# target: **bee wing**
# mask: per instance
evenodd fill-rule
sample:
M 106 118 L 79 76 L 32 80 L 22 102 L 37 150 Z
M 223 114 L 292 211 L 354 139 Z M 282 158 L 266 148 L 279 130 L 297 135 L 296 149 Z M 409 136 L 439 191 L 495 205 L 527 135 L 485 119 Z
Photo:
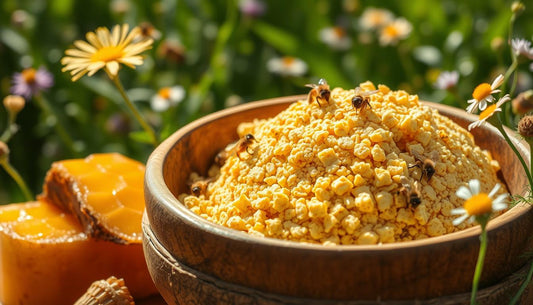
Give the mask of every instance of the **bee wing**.
M 420 190 L 420 185 L 418 181 L 416 180 L 414 180 L 412 184 L 413 187 L 415 191 L 419 192 Z
M 425 158 L 419 153 L 417 152 L 419 151 L 410 150 L 410 151 L 414 158 L 418 161 L 423 161 Z
M 410 179 L 405 176 L 401 176 L 400 181 L 404 188 L 405 187 L 406 189 L 410 189 L 411 185 Z
M 435 162 L 437 162 L 439 159 L 439 155 L 438 151 L 432 151 L 430 154 L 429 158 Z
M 319 87 L 315 84 L 305 84 L 305 87 L 312 88 L 313 89 Z
M 328 84 L 326 80 L 322 78 L 320 80 L 319 78 L 318 84 L 321 85 L 327 85 Z
M 363 96 L 369 96 L 375 94 L 379 92 L 379 90 L 371 90 L 373 91 L 368 91 L 360 93 Z

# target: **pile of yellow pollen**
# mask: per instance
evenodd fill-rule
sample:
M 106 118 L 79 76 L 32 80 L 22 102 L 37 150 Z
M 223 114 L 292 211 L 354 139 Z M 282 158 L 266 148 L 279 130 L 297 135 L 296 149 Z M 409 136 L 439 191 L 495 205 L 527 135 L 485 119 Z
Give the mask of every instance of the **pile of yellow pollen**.
M 215 165 L 208 171 L 212 181 L 202 195 L 181 194 L 178 198 L 192 211 L 210 221 L 257 236 L 328 245 L 377 244 L 421 239 L 450 233 L 473 225 L 466 222 L 455 227 L 452 222 L 457 216 L 450 213 L 452 209 L 462 206 L 464 201 L 455 195 L 457 189 L 473 178 L 481 181 L 481 190 L 488 193 L 496 183 L 501 183 L 497 177 L 498 163 L 476 145 L 471 134 L 448 118 L 420 102 L 417 95 L 410 95 L 404 91 L 391 91 L 387 86 L 379 85 L 376 93 L 368 95 L 370 107 L 355 109 L 351 102 L 354 95 L 377 89 L 371 82 L 364 82 L 358 90 L 332 89 L 329 102 L 300 100 L 294 103 L 273 118 L 240 124 L 236 132 L 241 138 L 250 133 L 257 140 L 241 153 L 231 155 L 220 168 Z M 420 155 L 427 158 L 433 154 L 435 174 L 429 179 L 423 175 L 420 167 L 415 166 Z M 406 177 L 412 184 L 418 184 L 420 205 L 411 204 L 404 190 Z M 203 179 L 196 174 L 191 174 L 191 180 Z

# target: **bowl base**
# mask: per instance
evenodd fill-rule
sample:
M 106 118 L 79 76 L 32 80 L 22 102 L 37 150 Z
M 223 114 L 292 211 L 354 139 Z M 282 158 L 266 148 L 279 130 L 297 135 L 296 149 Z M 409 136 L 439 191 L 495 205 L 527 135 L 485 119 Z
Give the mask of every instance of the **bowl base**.
M 160 243 L 154 235 L 147 220 L 144 216 L 143 223 L 143 244 L 145 256 L 150 271 L 158 269 L 158 273 L 151 273 L 153 281 L 160 284 L 158 288 L 162 296 L 168 304 L 194 304 L 217 305 L 243 305 L 247 304 L 266 305 L 382 305 L 406 305 L 415 303 L 419 305 L 456 304 L 470 304 L 470 292 L 423 300 L 320 300 L 292 297 L 266 292 L 227 282 L 196 270 L 185 265 L 174 258 Z M 507 304 L 518 290 L 530 267 L 530 263 L 526 263 L 521 269 L 494 285 L 478 290 L 478 304 Z M 520 304 L 533 304 L 533 291 L 529 287 L 522 295 Z

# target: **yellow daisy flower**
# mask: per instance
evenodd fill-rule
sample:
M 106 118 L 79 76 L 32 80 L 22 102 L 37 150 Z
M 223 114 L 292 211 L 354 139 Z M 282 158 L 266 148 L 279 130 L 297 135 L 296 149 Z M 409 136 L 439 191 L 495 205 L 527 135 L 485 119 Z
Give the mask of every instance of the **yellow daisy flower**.
M 101 27 L 97 28 L 95 32 L 87 32 L 86 37 L 87 41 L 78 40 L 73 43 L 76 48 L 66 50 L 66 56 L 61 59 L 61 63 L 66 66 L 61 71 L 69 71 L 72 76 L 72 81 L 76 81 L 86 74 L 91 76 L 99 70 L 103 68 L 111 79 L 116 77 L 120 68 L 120 63 L 132 68 L 143 63 L 143 58 L 139 54 L 151 48 L 153 39 L 141 39 L 141 29 L 138 27 L 133 28 L 128 34 L 129 26 L 125 24 L 121 26 L 117 25 L 110 32 L 107 28 Z
M 494 114 L 501 111 L 501 106 L 506 102 L 510 100 L 510 98 L 509 94 L 507 94 L 501 98 L 497 103 L 491 105 L 484 110 L 479 114 L 479 119 L 468 126 L 468 130 L 481 126 L 482 124 Z

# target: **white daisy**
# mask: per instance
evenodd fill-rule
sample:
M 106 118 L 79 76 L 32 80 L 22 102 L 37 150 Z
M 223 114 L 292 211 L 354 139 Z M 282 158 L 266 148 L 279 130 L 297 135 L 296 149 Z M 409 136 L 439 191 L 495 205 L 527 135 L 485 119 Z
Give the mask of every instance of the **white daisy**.
M 151 102 L 151 107 L 154 111 L 159 112 L 163 112 L 172 107 L 178 104 L 184 99 L 185 95 L 185 91 L 183 87 L 179 86 L 174 86 L 172 87 L 164 87 L 159 90 L 152 98 L 150 102 Z
M 468 219 L 470 223 L 474 221 L 476 217 L 503 210 L 507 208 L 506 199 L 508 194 L 501 194 L 495 200 L 493 198 L 501 187 L 501 184 L 496 184 L 489 194 L 480 191 L 480 181 L 476 179 L 473 179 L 468 182 L 469 187 L 462 186 L 457 190 L 456 195 L 465 200 L 463 207 L 454 209 L 451 212 L 452 215 L 462 215 L 454 220 L 453 223 L 456 226 Z
M 479 119 L 473 123 L 469 124 L 468 129 L 469 130 L 480 126 L 495 113 L 497 112 L 501 112 L 501 106 L 506 102 L 510 100 L 510 98 L 509 94 L 507 94 L 501 98 L 500 99 L 497 103 L 493 104 L 487 108 L 479 114 Z
M 513 51 L 517 57 L 522 56 L 526 58 L 533 59 L 533 50 L 531 47 L 531 42 L 525 39 L 523 39 L 515 38 L 511 40 L 511 44 Z
M 399 41 L 407 38 L 412 31 L 412 27 L 411 23 L 404 18 L 398 18 L 381 29 L 380 34 L 379 41 L 382 46 L 392 45 L 396 45 Z
M 504 80 L 504 76 L 500 73 L 490 85 L 487 83 L 483 83 L 477 86 L 474 90 L 472 95 L 473 99 L 468 100 L 468 104 L 471 104 L 465 109 L 469 113 L 474 113 L 478 109 L 483 112 L 487 106 L 487 102 L 493 102 L 495 98 L 491 95 L 499 92 L 502 90 L 496 89 L 501 86 Z
M 365 30 L 373 30 L 378 29 L 392 22 L 395 16 L 389 10 L 378 8 L 369 7 L 363 12 L 359 20 L 359 26 Z
M 331 48 L 335 50 L 345 50 L 349 49 L 352 45 L 352 40 L 347 34 L 345 30 L 341 27 L 328 27 L 320 30 L 319 35 L 320 40 Z
M 270 72 L 284 76 L 300 76 L 304 75 L 307 71 L 307 64 L 302 60 L 298 58 L 287 56 L 282 57 L 272 58 L 267 62 L 267 68 Z
M 442 71 L 439 75 L 434 85 L 437 89 L 446 90 L 447 90 L 456 86 L 458 82 L 459 77 L 459 73 L 456 71 Z

